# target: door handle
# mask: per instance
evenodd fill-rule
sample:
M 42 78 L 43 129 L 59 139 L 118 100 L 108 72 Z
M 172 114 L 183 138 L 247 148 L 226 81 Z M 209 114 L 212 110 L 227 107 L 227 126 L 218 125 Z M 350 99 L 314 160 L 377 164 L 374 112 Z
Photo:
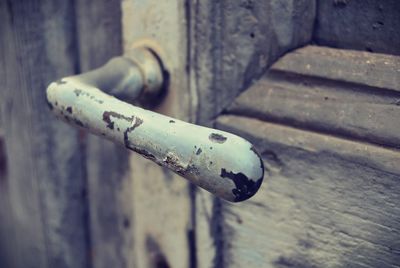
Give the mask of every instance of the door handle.
M 255 194 L 262 183 L 264 171 L 262 159 L 251 144 L 243 138 L 227 132 L 192 124 L 141 108 L 120 100 L 114 97 L 137 99 L 140 95 L 155 96 L 159 93 L 164 83 L 162 62 L 152 50 L 145 48 L 137 48 L 127 55 L 113 58 L 103 66 L 95 70 L 82 74 L 63 78 L 50 84 L 47 89 L 47 99 L 49 107 L 57 116 L 66 122 L 82 128 L 120 144 L 165 167 L 184 177 L 193 183 L 216 195 L 229 201 L 236 202 L 246 200 Z

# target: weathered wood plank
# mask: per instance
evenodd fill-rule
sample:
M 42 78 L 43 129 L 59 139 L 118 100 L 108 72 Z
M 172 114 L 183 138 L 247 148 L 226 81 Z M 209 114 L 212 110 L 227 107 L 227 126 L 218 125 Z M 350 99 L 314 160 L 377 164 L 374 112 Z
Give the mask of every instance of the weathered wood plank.
M 396 0 L 375 1 L 373 0 L 335 0 L 331 1 L 319 0 L 317 6 L 317 20 L 313 39 L 317 44 L 327 46 L 350 49 L 364 50 L 381 53 L 400 55 L 400 33 L 398 30 L 400 27 L 400 19 L 398 14 L 400 13 L 400 2 Z
M 134 258 L 132 245 L 133 233 L 131 224 L 133 220 L 133 205 L 131 201 L 132 189 L 132 181 L 129 175 L 129 155 L 126 149 L 101 138 L 91 135 L 87 135 L 86 144 L 86 155 L 90 217 L 90 228 L 91 248 L 93 267 L 134 267 Z M 107 1 L 77 1 L 76 5 L 80 62 L 81 72 L 85 72 L 103 65 L 112 57 L 122 54 L 122 42 L 121 1 L 117 0 Z
M 190 57 L 189 62 L 191 86 L 197 95 L 197 110 L 196 114 L 199 122 L 206 122 L 220 113 L 238 94 L 246 89 L 254 80 L 259 78 L 275 60 L 288 51 L 308 43 L 311 39 L 315 16 L 316 4 L 315 0 L 287 1 L 264 0 L 260 1 L 209 1 L 190 1 L 188 5 Z
M 192 206 L 187 182 L 179 176 L 163 170 L 154 163 L 133 153 L 131 159 L 132 180 L 133 180 L 132 196 L 133 210 L 135 214 L 132 224 L 134 236 L 133 245 L 136 267 L 194 267 L 196 261 L 191 254 L 193 242 L 193 224 L 191 212 Z M 194 96 L 189 90 L 186 70 L 187 64 L 187 47 L 185 13 L 185 1 L 173 0 L 159 1 L 155 0 L 147 1 L 126 0 L 122 2 L 124 47 L 124 51 L 139 43 L 150 46 L 160 55 L 166 68 L 169 72 L 169 82 L 168 91 L 158 104 L 153 103 L 154 111 L 188 121 L 191 121 L 191 103 Z
M 275 60 L 286 52 L 310 42 L 315 18 L 316 1 L 312 0 L 292 1 L 277 1 L 273 0 L 253 1 L 196 1 L 187 1 L 188 43 L 190 56 L 188 60 L 188 72 L 190 80 L 189 86 L 192 93 L 192 113 L 197 123 L 205 125 L 212 125 L 211 121 L 224 109 L 243 91 L 256 80 L 260 78 Z M 196 235 L 197 263 L 199 267 L 223 267 L 225 259 L 223 247 L 230 241 L 229 235 L 224 236 L 224 222 L 221 212 L 222 206 L 220 200 L 216 199 L 206 192 L 199 189 L 195 197 Z
M 287 54 L 271 67 L 270 73 L 235 100 L 228 111 L 232 113 L 245 115 L 326 133 L 388 146 L 400 147 L 400 108 L 398 104 L 400 97 L 400 57 L 362 52 L 308 46 Z
M 400 158 L 400 152 L 366 144 L 359 143 L 239 116 L 220 116 L 217 120 L 217 127 L 234 132 L 253 141 L 263 157 L 268 174 L 263 187 L 253 199 L 248 202 L 233 205 L 224 202 L 222 209 L 223 231 L 227 240 L 224 245 L 225 264 L 232 267 L 400 267 L 400 211 L 397 205 L 400 199 L 400 169 L 398 165 Z
M 134 193 L 132 197 L 133 210 L 135 214 L 133 225 L 134 233 L 134 254 L 137 267 L 191 267 L 189 234 L 193 228 L 190 224 L 190 213 L 191 205 L 189 201 L 189 189 L 187 184 L 183 178 L 166 169 L 162 169 L 156 164 L 136 154 L 131 154 L 131 165 Z
M 5 263 L 12 267 L 88 267 L 87 217 L 85 192 L 86 183 L 82 163 L 82 157 L 77 131 L 56 120 L 49 112 L 45 99 L 45 89 L 48 83 L 59 77 L 71 74 L 76 71 L 77 61 L 76 46 L 74 33 L 73 4 L 67 1 L 0 1 L 0 47 L 2 72 L 0 105 L 4 134 L 5 149 L 7 157 L 7 189 L 11 211 L 12 223 L 6 240 L 1 241 L 8 249 Z
M 272 71 L 288 72 L 300 75 L 304 75 L 342 82 L 352 83 L 369 87 L 375 87 L 379 89 L 393 90 L 399 92 L 400 90 L 400 57 L 397 56 L 340 49 L 336 49 L 325 47 L 311 46 L 307 46 L 285 55 L 271 67 Z
M 132 223 L 134 218 L 132 197 L 133 193 L 132 179 L 129 173 L 133 172 L 129 167 L 129 155 L 124 147 L 119 147 L 109 141 L 101 140 L 101 137 L 88 137 L 87 148 L 88 177 L 89 181 L 90 219 L 90 228 L 93 267 L 134 267 L 135 257 L 133 253 L 133 234 Z

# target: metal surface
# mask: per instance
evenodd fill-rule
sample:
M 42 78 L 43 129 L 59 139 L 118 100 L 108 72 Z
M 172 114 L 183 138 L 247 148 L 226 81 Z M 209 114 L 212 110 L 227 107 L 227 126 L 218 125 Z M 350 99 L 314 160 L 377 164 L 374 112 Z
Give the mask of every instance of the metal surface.
M 136 49 L 130 58 L 118 57 L 113 59 L 103 67 L 82 75 L 67 77 L 50 84 L 47 90 L 47 95 L 49 106 L 57 116 L 67 122 L 86 129 L 95 134 L 103 136 L 108 139 L 121 144 L 162 166 L 167 167 L 197 185 L 218 196 L 230 201 L 236 202 L 246 200 L 255 194 L 262 183 L 264 170 L 262 160 L 249 142 L 238 136 L 222 131 L 195 125 L 131 105 L 103 92 L 136 98 L 142 93 L 148 91 L 156 92 L 162 86 L 162 71 L 157 59 L 152 53 L 145 49 Z

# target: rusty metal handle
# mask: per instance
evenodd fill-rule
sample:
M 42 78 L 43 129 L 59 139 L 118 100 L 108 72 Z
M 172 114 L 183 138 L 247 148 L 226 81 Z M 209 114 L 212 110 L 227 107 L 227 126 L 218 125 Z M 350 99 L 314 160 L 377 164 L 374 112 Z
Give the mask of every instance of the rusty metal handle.
M 84 74 L 63 78 L 56 82 L 51 83 L 47 89 L 47 98 L 49 106 L 58 117 L 69 123 L 86 129 L 93 133 L 123 145 L 162 166 L 167 167 L 195 184 L 224 199 L 235 202 L 246 200 L 255 194 L 262 183 L 264 170 L 262 160 L 249 142 L 238 136 L 222 131 L 192 124 L 134 106 L 105 93 L 121 96 L 125 94 L 135 98 L 144 92 L 157 92 L 160 88 L 163 81 L 161 66 L 158 58 L 149 50 L 145 48 L 137 48 L 133 53 L 125 57 L 117 57 L 110 60 L 105 66 Z

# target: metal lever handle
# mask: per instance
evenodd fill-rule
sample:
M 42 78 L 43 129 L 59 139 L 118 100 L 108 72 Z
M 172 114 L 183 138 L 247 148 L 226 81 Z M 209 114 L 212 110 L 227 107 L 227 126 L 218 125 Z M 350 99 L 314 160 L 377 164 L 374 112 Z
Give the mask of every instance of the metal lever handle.
M 224 199 L 235 202 L 246 200 L 255 194 L 262 183 L 264 170 L 262 161 L 258 154 L 250 143 L 242 138 L 226 132 L 192 124 L 131 105 L 105 93 L 115 94 L 120 96 L 125 94 L 136 97 L 145 92 L 156 93 L 163 83 L 161 66 L 158 58 L 149 50 L 145 48 L 138 48 L 128 57 L 117 57 L 110 60 L 105 66 L 84 74 L 63 78 L 56 82 L 51 83 L 47 89 L 47 98 L 50 109 L 60 118 L 69 123 L 85 128 L 91 132 L 123 145 L 162 166 L 167 167 L 195 184 Z

